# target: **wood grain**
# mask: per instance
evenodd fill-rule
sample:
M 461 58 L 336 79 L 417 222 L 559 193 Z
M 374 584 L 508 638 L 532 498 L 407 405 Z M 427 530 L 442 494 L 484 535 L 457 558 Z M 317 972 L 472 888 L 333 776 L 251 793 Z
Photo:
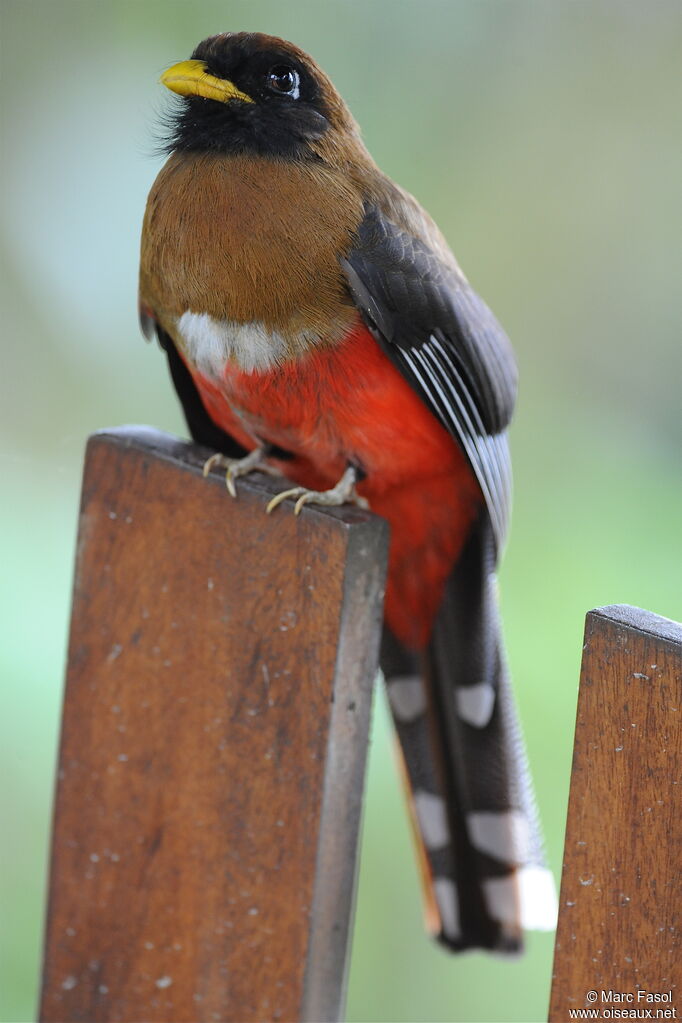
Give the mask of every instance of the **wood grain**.
M 635 608 L 613 605 L 587 615 L 577 721 L 550 1014 L 552 1023 L 570 1019 L 569 1010 L 598 1009 L 603 1020 L 611 1010 L 652 1010 L 652 1018 L 676 1018 L 661 1014 L 673 1009 L 682 1014 L 680 917 L 682 908 L 682 625 Z
M 297 519 L 289 502 L 267 517 L 266 500 L 283 485 L 261 475 L 239 481 L 236 502 L 226 492 L 222 474 L 200 475 L 206 451 L 143 428 L 98 434 L 89 441 L 85 468 L 53 839 L 41 1020 L 46 1021 L 236 1021 L 337 1019 L 342 1007 L 373 677 L 376 671 L 387 544 L 386 524 L 360 509 L 307 509 Z

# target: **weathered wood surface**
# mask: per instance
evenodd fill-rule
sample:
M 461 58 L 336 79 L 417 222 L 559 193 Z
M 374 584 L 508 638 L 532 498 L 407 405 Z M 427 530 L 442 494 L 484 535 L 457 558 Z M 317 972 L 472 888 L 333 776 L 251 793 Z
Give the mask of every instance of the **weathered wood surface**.
M 679 1018 L 682 1014 L 682 727 L 682 625 L 626 605 L 597 609 L 587 616 L 580 688 L 550 1013 L 552 1023 L 568 1021 L 570 1010 L 595 1009 L 604 1020 L 612 1010 L 652 1010 L 652 1018 Z M 674 1008 L 678 1016 L 661 1014 Z
M 203 480 L 200 469 L 207 452 L 151 430 L 129 428 L 96 435 L 89 442 L 85 469 L 54 829 L 41 1017 L 42 1021 L 192 1021 L 327 1020 L 341 1014 L 373 679 L 376 668 L 387 543 L 385 523 L 360 509 L 307 509 L 296 519 L 290 502 L 267 517 L 264 504 L 283 484 L 261 475 L 238 481 L 238 500 L 230 499 L 219 471 Z

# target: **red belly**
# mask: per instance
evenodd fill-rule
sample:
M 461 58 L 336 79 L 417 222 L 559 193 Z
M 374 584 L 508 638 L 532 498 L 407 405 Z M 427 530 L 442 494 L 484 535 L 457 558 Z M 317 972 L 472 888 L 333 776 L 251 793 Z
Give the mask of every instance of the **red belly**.
M 368 500 L 373 511 L 390 521 L 391 544 L 385 612 L 389 627 L 404 644 L 416 650 L 426 645 L 447 577 L 458 556 L 482 499 L 478 484 L 459 447 L 401 375 L 363 325 L 358 325 L 342 344 L 315 352 L 274 370 L 246 374 L 228 365 L 221 381 L 210 380 L 191 370 L 203 401 L 213 421 L 249 450 L 265 440 L 296 454 L 295 459 L 281 463 L 282 471 L 297 483 L 317 490 L 334 486 L 349 462 L 361 465 L 368 477 L 356 488 Z

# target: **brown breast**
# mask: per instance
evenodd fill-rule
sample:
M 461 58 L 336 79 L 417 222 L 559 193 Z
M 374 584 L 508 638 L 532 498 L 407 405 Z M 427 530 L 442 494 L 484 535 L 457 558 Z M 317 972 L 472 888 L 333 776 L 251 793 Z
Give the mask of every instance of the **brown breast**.
M 174 154 L 163 167 L 149 195 L 142 235 L 140 298 L 173 336 L 176 319 L 188 310 L 239 323 L 259 322 L 289 340 L 305 332 L 333 342 L 343 335 L 356 315 L 346 290 L 338 260 L 350 247 L 352 235 L 363 214 L 360 189 L 348 177 L 332 167 L 243 156 L 231 157 L 196 154 Z

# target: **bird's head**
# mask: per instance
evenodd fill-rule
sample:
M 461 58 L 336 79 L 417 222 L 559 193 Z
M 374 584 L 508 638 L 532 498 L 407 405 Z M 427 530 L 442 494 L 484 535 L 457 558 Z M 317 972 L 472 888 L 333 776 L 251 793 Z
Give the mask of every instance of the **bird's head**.
M 258 33 L 226 33 L 207 38 L 196 47 L 190 60 L 173 65 L 161 76 L 161 83 L 183 98 L 181 106 L 172 117 L 168 150 L 222 153 L 248 153 L 284 159 L 318 158 L 342 139 L 358 139 L 357 125 L 328 77 L 305 52 L 285 40 Z

